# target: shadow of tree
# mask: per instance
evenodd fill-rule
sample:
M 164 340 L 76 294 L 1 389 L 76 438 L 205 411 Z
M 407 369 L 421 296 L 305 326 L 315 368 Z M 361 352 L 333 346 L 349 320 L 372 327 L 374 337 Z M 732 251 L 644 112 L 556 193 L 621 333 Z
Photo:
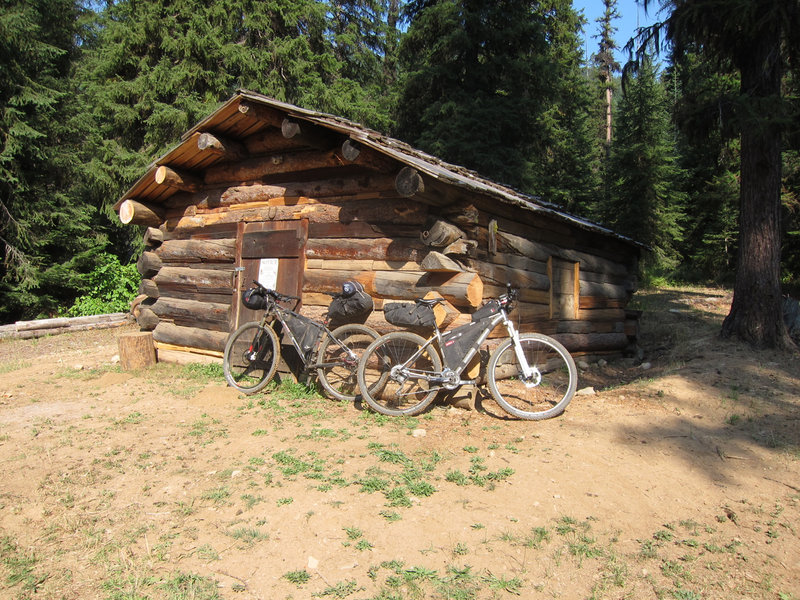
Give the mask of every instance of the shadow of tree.
M 642 311 L 640 344 L 645 353 L 646 369 L 626 361 L 613 361 L 604 367 L 594 366 L 581 377 L 581 386 L 592 385 L 605 392 L 639 396 L 662 405 L 668 412 L 648 427 L 619 425 L 619 440 L 637 439 L 648 445 L 664 446 L 694 469 L 705 469 L 710 479 L 717 481 L 738 469 L 763 468 L 764 461 L 800 461 L 800 361 L 795 354 L 764 350 L 758 351 L 740 342 L 719 339 L 719 329 L 729 307 L 730 295 L 724 291 L 669 290 L 641 291 L 636 303 Z M 800 492 L 800 481 L 779 481 L 796 492 Z

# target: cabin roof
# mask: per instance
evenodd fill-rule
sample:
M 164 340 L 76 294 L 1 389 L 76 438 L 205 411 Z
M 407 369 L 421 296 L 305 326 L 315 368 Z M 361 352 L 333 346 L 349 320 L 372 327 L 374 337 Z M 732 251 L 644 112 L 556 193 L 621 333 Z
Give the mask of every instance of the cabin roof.
M 239 107 L 244 102 L 261 105 L 286 117 L 309 122 L 344 136 L 444 184 L 489 197 L 530 212 L 543 214 L 586 230 L 613 238 L 640 248 L 644 247 L 636 241 L 590 221 L 565 212 L 557 205 L 487 179 L 469 169 L 448 163 L 398 140 L 341 117 L 303 108 L 271 98 L 259 93 L 242 89 L 211 114 L 185 133 L 177 145 L 149 165 L 144 175 L 127 190 L 114 206 L 117 210 L 124 200 L 131 199 L 159 204 L 165 202 L 174 191 L 156 184 L 154 178 L 155 170 L 162 165 L 189 171 L 201 171 L 214 165 L 220 158 L 204 152 L 198 148 L 197 140 L 204 131 L 240 141 L 270 126 L 240 112 Z

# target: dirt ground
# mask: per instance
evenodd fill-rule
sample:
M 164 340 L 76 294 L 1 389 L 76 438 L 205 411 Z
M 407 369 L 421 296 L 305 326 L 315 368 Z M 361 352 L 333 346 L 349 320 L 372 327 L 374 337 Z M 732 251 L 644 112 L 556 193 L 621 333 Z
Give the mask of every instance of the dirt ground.
M 289 385 L 247 398 L 226 387 L 217 366 L 162 364 L 142 372 L 123 373 L 115 361 L 119 329 L 69 334 L 37 340 L 0 342 L 0 598 L 141 600 L 146 599 L 457 598 L 559 598 L 800 599 L 800 361 L 796 355 L 762 352 L 715 337 L 731 298 L 724 292 L 712 290 L 663 290 L 636 294 L 642 318 L 644 361 L 622 360 L 583 363 L 577 395 L 562 416 L 541 423 L 509 419 L 485 396 L 475 412 L 441 404 L 418 418 L 389 419 L 350 404 L 340 404 Z

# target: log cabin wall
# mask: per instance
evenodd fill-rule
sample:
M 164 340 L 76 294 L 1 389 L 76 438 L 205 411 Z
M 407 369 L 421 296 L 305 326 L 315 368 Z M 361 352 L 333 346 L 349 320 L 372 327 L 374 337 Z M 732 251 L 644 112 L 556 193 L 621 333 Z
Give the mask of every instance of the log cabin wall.
M 635 340 L 636 324 L 624 309 L 634 290 L 639 247 L 598 227 L 588 227 L 549 208 L 535 211 L 529 203 L 500 202 L 488 192 L 457 186 L 362 145 L 345 136 L 244 98 L 236 98 L 186 135 L 180 147 L 161 158 L 118 204 L 121 221 L 149 226 L 145 233 L 146 250 L 139 261 L 144 296 L 138 319 L 141 329 L 152 330 L 159 345 L 221 352 L 228 332 L 243 320 L 257 316 L 239 306 L 239 292 L 251 283 L 243 275 L 243 232 L 259 223 L 270 229 L 298 228 L 300 260 L 279 268 L 297 270 L 298 287 L 279 291 L 302 294 L 303 313 L 322 318 L 331 296 L 348 279 L 360 281 L 376 301 L 376 310 L 366 323 L 382 333 L 391 329 L 382 314 L 383 300 L 412 300 L 434 291 L 450 302 L 446 325 L 451 328 L 468 321 L 476 308 L 504 291 L 508 282 L 522 290 L 515 315 L 520 331 L 540 331 L 557 337 L 575 354 L 619 353 Z

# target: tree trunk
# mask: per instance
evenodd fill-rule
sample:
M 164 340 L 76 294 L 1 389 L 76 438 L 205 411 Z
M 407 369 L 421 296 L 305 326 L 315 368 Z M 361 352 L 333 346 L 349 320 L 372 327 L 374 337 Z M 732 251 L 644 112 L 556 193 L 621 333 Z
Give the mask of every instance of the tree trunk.
M 759 114 L 758 123 L 743 123 L 741 139 L 740 231 L 736 278 L 731 309 L 722 325 L 722 337 L 736 336 L 756 347 L 787 348 L 791 345 L 782 317 L 780 277 L 781 230 L 780 225 L 781 155 L 781 135 L 777 112 L 781 93 L 780 36 L 762 36 L 737 61 L 741 71 L 741 94 L 755 104 L 750 108 Z

